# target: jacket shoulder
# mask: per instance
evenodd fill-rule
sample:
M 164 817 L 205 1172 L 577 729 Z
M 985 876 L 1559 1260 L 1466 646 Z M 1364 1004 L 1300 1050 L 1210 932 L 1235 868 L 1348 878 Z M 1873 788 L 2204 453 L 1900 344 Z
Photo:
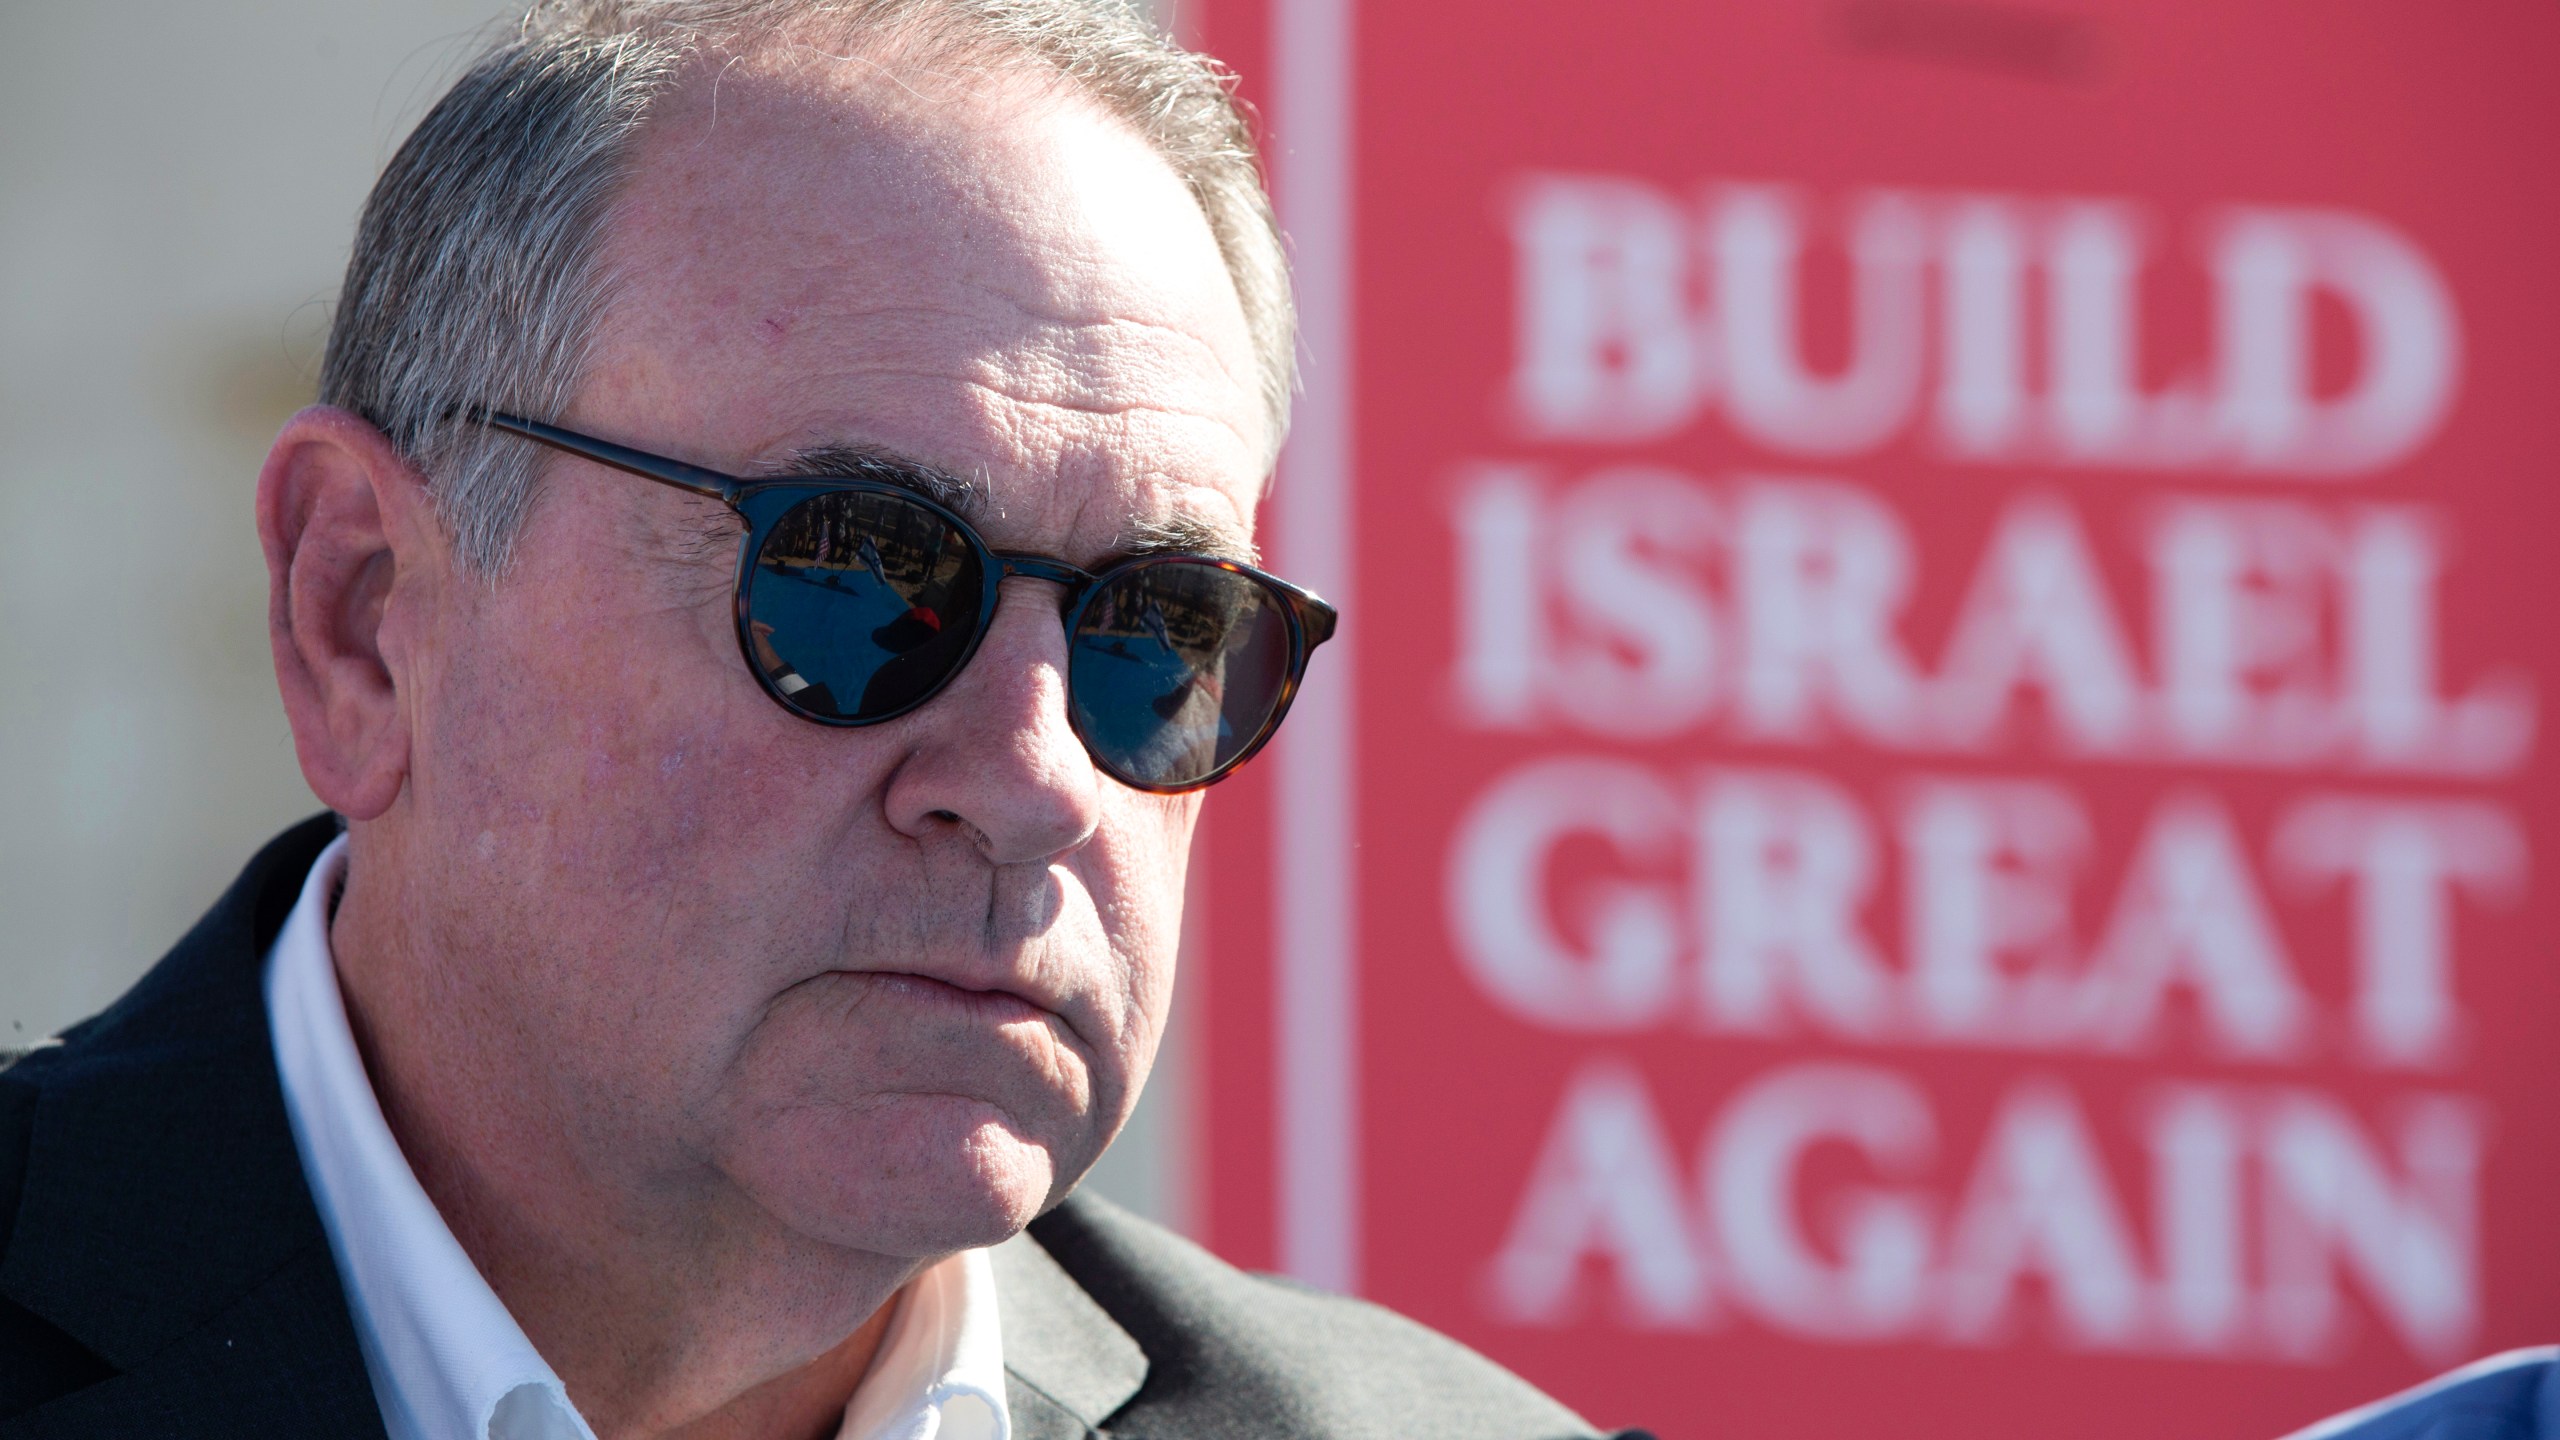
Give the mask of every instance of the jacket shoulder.
M 377 1434 L 381 1424 L 318 1215 L 305 1185 L 274 1065 L 261 984 L 263 955 L 337 824 L 323 815 L 267 845 L 211 910 L 157 965 L 110 1007 L 0 1070 L 0 1434 Z
M 111 1377 L 112 1367 L 65 1333 L 5 1295 L 0 1295 L 0 1418 L 11 1417 Z M 6 1072 L 29 1051 L 0 1055 L 0 1254 L 4 1254 L 14 1234 L 23 1196 L 37 1091 L 29 1077 Z
M 1240 1271 L 1188 1241 L 1097 1198 L 1077 1196 L 1032 1226 L 1032 1236 L 1146 1353 L 1145 1386 L 1106 1426 L 1114 1436 L 1301 1437 L 1311 1440 L 1436 1440 L 1564 1440 L 1596 1434 L 1587 1422 L 1509 1371 L 1455 1341 L 1379 1306 Z

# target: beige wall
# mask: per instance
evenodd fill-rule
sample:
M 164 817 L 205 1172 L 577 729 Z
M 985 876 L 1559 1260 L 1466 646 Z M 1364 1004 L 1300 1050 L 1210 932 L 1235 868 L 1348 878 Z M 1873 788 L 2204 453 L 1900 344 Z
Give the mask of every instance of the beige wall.
M 301 781 L 275 695 L 264 629 L 265 580 L 249 512 L 257 466 L 278 423 L 310 397 L 327 314 L 361 198 L 390 149 L 461 63 L 502 0 L 0 1 L 0 1046 L 43 1035 L 108 1003 L 178 937 L 269 834 L 318 807 Z M 1145 1209 L 1182 1218 L 1160 1093 L 1097 1183 Z
M 251 6 L 148 0 L 122 5 L 31 3 L 0 7 L 0 767 L 0 1021 L 11 1034 L 40 1035 L 96 1008 L 121 990 L 186 927 L 266 835 L 317 806 L 300 780 L 274 693 L 264 634 L 264 578 L 249 511 L 257 464 L 277 424 L 309 396 L 325 319 L 358 205 L 382 157 L 489 10 L 488 0 L 271 0 Z

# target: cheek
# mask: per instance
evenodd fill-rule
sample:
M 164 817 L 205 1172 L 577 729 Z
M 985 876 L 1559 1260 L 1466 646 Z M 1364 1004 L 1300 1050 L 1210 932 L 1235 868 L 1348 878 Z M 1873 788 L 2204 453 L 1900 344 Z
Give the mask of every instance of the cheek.
M 498 607 L 452 646 L 422 700 L 410 817 L 443 872 L 432 930 L 456 953 L 510 954 L 516 961 L 490 982 L 508 1014 L 555 1052 L 585 1055 L 578 1074 L 589 1101 L 662 1114 L 675 1098 L 709 1089 L 753 1014 L 845 929 L 843 914 L 808 903 L 842 867 L 848 838 L 878 814 L 874 757 L 775 708 L 701 624 L 674 612 L 587 616 L 563 608 Z
M 696 825 L 706 794 L 706 752 L 720 741 L 720 711 L 697 698 L 707 677 L 698 645 L 626 616 L 621 624 L 548 606 L 527 614 L 510 606 L 492 615 L 458 646 L 426 733 L 429 763 L 443 762 L 448 793 L 429 797 L 479 811 L 501 833 L 528 828 L 544 840 L 547 861 L 567 864 L 578 846 L 640 839 L 622 821 L 682 831 Z M 652 847 L 674 837 L 654 834 L 644 838 Z
M 645 580 L 527 576 L 530 554 L 487 605 L 455 627 L 419 716 L 415 800 L 455 852 L 541 885 L 559 922 L 594 931 L 696 918 L 738 922 L 743 899 L 795 880 L 855 810 L 865 783 L 860 754 L 781 712 L 754 687 L 725 625 L 725 603 L 633 605 L 629 596 L 650 593 Z M 580 907 L 572 900 L 602 895 L 608 904 Z
M 1095 846 L 1082 874 L 1113 957 L 1126 1016 L 1123 1055 L 1132 1068 L 1132 1089 L 1150 1062 L 1170 1009 L 1177 958 L 1180 950 L 1189 847 L 1200 802 L 1198 796 L 1158 797 L 1123 791 L 1104 829 L 1110 843 Z

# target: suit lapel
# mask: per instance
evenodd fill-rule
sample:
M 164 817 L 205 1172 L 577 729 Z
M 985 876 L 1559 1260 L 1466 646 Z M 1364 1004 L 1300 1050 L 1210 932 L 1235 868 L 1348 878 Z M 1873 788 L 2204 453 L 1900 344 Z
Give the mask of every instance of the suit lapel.
M 118 1377 L 24 1416 L 0 1434 L 98 1434 L 136 1428 L 194 1435 L 309 1433 L 380 1435 L 381 1426 L 338 1278 L 299 1163 L 274 1066 L 261 982 L 262 958 L 335 822 L 320 816 L 271 843 L 199 925 L 121 1002 L 0 1078 L 0 1083 L 35 1091 L 17 1212 L 0 1270 L 0 1291 L 121 1371 Z
M 1096 1440 L 1103 1433 L 1028 1382 L 1008 1364 L 1007 1402 L 1010 1414 L 1010 1440 Z
M 1026 1231 L 993 1251 L 1002 1342 L 1009 1377 L 1008 1402 L 1014 1413 L 1014 1440 L 1082 1440 L 1140 1391 L 1148 1373 L 1148 1359 L 1139 1344 Z

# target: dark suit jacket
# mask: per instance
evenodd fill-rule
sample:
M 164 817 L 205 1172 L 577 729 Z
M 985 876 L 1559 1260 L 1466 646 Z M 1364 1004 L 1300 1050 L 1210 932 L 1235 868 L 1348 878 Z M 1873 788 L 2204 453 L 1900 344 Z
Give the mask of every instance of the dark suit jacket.
M 0 1074 L 0 1437 L 380 1437 L 383 1431 L 330 1251 L 296 1153 L 273 1059 L 261 983 L 261 962 L 336 822 L 323 815 L 273 841 L 202 921 L 127 996 Z M 1515 1377 L 1452 1342 L 1374 1307 L 1243 1275 L 1176 1237 L 1099 1201 L 1075 1199 L 997 1252 L 999 1302 L 1016 1434 L 1024 1440 L 1224 1440 L 1228 1437 L 1467 1437 L 1471 1440 L 1556 1440 L 1589 1433 L 1581 1421 Z

